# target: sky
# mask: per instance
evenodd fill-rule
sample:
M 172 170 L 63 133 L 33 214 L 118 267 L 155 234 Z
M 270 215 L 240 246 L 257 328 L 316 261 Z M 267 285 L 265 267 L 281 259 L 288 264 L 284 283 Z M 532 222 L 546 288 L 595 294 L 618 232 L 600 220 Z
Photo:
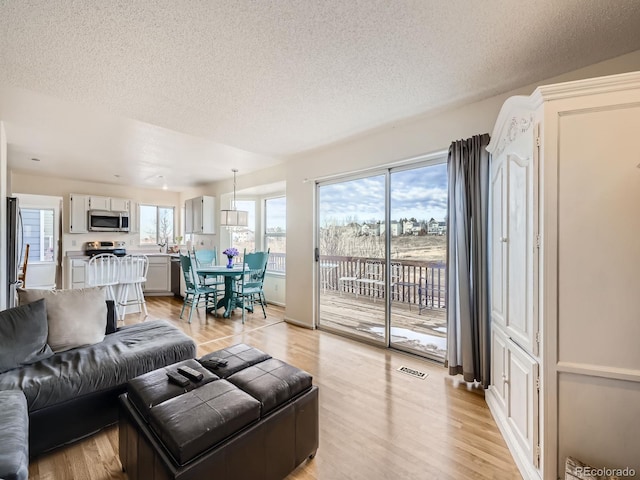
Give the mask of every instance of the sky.
M 265 207 L 266 209 L 266 223 L 265 228 L 268 230 L 278 227 L 283 231 L 286 231 L 286 197 L 276 197 L 278 198 L 267 199 Z
M 393 172 L 391 176 L 391 220 L 413 217 L 420 221 L 434 219 L 440 221 L 445 220 L 447 204 L 447 163 L 443 163 L 409 170 Z M 384 221 L 384 176 L 380 175 L 344 182 L 321 186 L 319 195 L 320 205 L 320 225 L 331 223 L 343 224 L 353 221 L 360 223 L 374 221 Z

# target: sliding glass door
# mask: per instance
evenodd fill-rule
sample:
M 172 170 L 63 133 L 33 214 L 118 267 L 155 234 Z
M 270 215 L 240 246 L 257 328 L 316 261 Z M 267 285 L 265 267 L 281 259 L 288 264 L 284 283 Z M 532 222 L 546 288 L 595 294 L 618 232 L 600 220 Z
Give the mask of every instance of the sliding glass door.
M 390 237 L 391 263 L 390 291 L 391 295 L 390 316 L 390 343 L 393 347 L 444 360 L 446 350 L 445 281 L 446 247 L 447 172 L 445 162 L 440 164 L 390 172 L 391 219 L 398 222 L 398 228 Z
M 317 191 L 318 222 L 317 250 L 318 324 L 322 328 L 443 361 L 446 351 L 446 315 L 445 295 L 447 177 L 445 163 L 441 162 L 387 170 L 368 176 L 318 184 Z
M 385 224 L 385 175 L 377 175 L 318 186 L 318 271 L 319 301 L 322 326 L 348 335 L 362 338 L 377 343 L 385 343 L 386 315 L 384 295 L 384 266 L 386 262 L 384 233 L 380 234 L 380 226 Z

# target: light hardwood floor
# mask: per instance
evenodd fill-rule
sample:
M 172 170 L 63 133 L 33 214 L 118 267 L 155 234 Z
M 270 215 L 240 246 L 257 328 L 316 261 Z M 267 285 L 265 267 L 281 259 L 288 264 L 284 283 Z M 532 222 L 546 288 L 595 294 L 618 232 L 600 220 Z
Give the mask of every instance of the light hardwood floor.
M 513 480 L 521 477 L 484 401 L 483 392 L 447 375 L 442 366 L 399 353 L 363 344 L 328 333 L 301 328 L 283 322 L 283 309 L 269 306 L 267 319 L 262 318 L 261 312 L 249 315 L 243 327 L 238 314 L 227 320 L 207 315 L 201 310 L 195 314 L 191 325 L 179 320 L 181 301 L 167 297 L 148 298 L 149 319 L 162 318 L 169 320 L 195 340 L 199 356 L 242 341 L 311 373 L 320 390 L 320 446 L 316 457 L 300 466 L 287 478 L 299 480 L 324 479 L 498 479 Z M 31 480 L 75 479 L 82 480 L 126 479 L 119 462 L 117 427 L 111 427 L 89 438 L 40 457 L 30 464 Z M 424 381 L 396 371 L 401 364 L 429 374 Z M 127 315 L 125 324 L 143 321 L 138 315 Z

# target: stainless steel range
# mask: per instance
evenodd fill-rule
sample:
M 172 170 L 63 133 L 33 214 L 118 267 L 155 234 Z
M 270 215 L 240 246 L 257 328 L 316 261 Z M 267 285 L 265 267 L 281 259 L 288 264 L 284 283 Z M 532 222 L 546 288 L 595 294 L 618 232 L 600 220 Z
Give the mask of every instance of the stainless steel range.
M 99 254 L 106 253 L 110 253 L 120 257 L 126 255 L 125 242 L 121 241 L 95 241 L 91 242 L 86 242 L 84 247 L 85 253 L 91 257 Z

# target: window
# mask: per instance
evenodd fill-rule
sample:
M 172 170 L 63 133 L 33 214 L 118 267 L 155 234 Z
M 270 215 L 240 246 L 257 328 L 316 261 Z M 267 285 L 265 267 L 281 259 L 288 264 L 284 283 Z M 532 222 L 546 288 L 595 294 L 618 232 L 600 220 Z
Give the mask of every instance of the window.
M 140 245 L 154 245 L 164 243 L 174 243 L 174 207 L 166 207 L 151 205 L 140 205 Z
M 246 249 L 247 252 L 252 252 L 256 250 L 255 233 L 256 217 L 256 202 L 252 200 L 238 200 L 235 202 L 237 210 L 248 211 L 248 223 L 246 227 L 235 227 L 231 229 L 232 240 L 232 244 L 241 253 Z
M 21 212 L 23 228 L 23 240 L 22 251 L 24 252 L 27 244 L 30 245 L 29 262 L 54 262 L 54 209 L 21 208 Z
M 266 199 L 264 204 L 265 208 L 265 243 L 264 248 L 270 250 L 268 270 L 274 272 L 285 272 L 286 236 L 286 197 L 279 197 L 275 198 Z

